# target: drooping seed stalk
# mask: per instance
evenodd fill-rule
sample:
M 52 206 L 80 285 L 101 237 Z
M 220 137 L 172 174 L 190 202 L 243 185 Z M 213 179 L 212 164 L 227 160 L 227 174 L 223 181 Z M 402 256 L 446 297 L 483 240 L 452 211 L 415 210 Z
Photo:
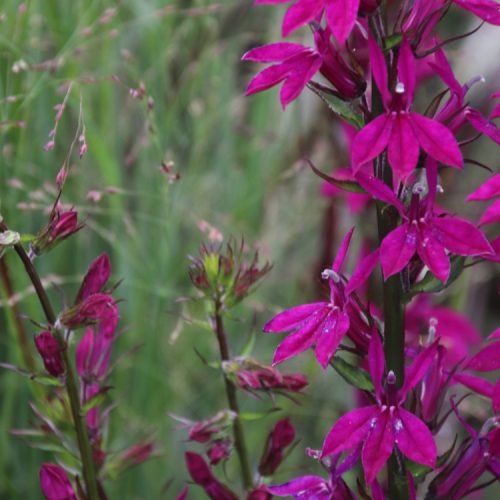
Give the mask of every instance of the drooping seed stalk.
M 239 459 L 242 476 L 243 487 L 247 491 L 251 489 L 253 485 L 252 476 L 247 450 L 244 432 L 241 420 L 237 396 L 236 387 L 228 377 L 224 374 L 224 380 L 227 400 L 230 409 L 235 415 L 233 422 L 233 432 L 235 448 Z M 218 341 L 220 356 L 223 362 L 231 359 L 227 338 L 224 326 L 220 302 L 217 299 L 214 304 L 215 310 L 213 321 L 213 327 Z
M 65 384 L 75 428 L 78 446 L 81 458 L 83 479 L 85 484 L 87 500 L 99 500 L 97 482 L 91 446 L 89 439 L 84 415 L 81 408 L 77 384 L 73 367 L 68 355 L 67 346 L 62 332 L 54 327 L 54 334 L 61 348 L 61 353 L 66 375 Z M 37 295 L 47 321 L 50 326 L 54 326 L 57 318 L 48 296 L 42 283 L 38 273 L 26 252 L 21 244 L 15 244 L 14 249 L 22 262 Z M 0 222 L 0 230 L 5 232 L 9 228 L 2 222 Z

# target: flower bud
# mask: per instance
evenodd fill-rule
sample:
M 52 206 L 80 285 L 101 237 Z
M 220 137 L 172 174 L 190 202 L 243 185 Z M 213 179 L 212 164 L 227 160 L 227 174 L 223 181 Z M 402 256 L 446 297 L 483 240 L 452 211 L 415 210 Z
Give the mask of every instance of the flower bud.
M 50 331 L 43 331 L 35 337 L 35 345 L 43 361 L 46 370 L 53 376 L 58 377 L 64 373 L 64 367 L 60 351 L 60 347 L 58 342 L 54 336 L 52 335 Z
M 31 244 L 31 254 L 37 256 L 50 250 L 60 242 L 81 229 L 84 225 L 78 222 L 78 214 L 76 210 L 61 211 L 60 207 L 55 207 L 52 211 L 48 222 L 39 232 Z
M 76 298 L 74 303 L 78 303 L 85 299 L 91 295 L 101 292 L 109 278 L 111 273 L 111 266 L 109 258 L 107 254 L 103 253 L 92 262 L 89 267 Z
M 59 466 L 52 464 L 46 463 L 41 466 L 39 475 L 41 488 L 44 495 L 47 500 L 78 500 L 70 481 L 64 469 Z
M 283 453 L 285 448 L 292 444 L 295 437 L 295 429 L 288 418 L 285 418 L 277 422 L 277 423 L 269 435 L 260 462 L 258 470 L 262 476 L 270 476 L 275 472 L 284 459 Z
M 58 320 L 65 326 L 72 329 L 95 323 L 105 318 L 118 318 L 118 310 L 114 300 L 110 295 L 106 294 L 97 293 L 90 296 L 80 303 L 63 311 Z
M 229 458 L 232 448 L 232 444 L 230 438 L 225 438 L 223 439 L 219 439 L 212 442 L 207 451 L 207 455 L 210 461 L 210 465 L 216 465 L 221 461 Z

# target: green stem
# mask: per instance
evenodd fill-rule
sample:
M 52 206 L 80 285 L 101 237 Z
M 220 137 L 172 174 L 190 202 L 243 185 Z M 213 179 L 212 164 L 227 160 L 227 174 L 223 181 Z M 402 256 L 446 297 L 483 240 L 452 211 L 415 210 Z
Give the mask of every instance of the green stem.
M 244 432 L 240 416 L 240 412 L 237 397 L 236 388 L 232 381 L 224 374 L 224 379 L 227 399 L 230 410 L 235 414 L 233 425 L 234 444 L 238 455 L 241 469 L 243 486 L 246 491 L 250 490 L 253 485 L 251 470 L 247 450 Z M 221 312 L 221 305 L 217 300 L 215 304 L 214 329 L 218 342 L 221 359 L 223 361 L 229 361 L 231 358 Z
M 402 387 L 404 380 L 405 313 L 402 286 L 399 273 L 383 281 L 384 346 L 386 369 L 395 373 L 398 387 Z M 387 464 L 389 491 L 389 499 L 394 500 L 405 500 L 409 498 L 407 481 L 403 463 L 394 451 Z M 384 206 L 382 202 L 377 202 L 377 220 L 379 244 L 392 231 L 397 228 L 399 220 L 397 210 L 393 207 Z M 375 175 L 381 180 L 392 190 L 393 186 L 392 172 L 388 164 L 386 155 L 382 154 L 375 160 Z M 375 118 L 385 112 L 380 93 L 374 84 L 372 90 L 372 118 Z M 382 35 L 377 29 L 372 19 L 370 23 L 373 35 L 383 50 L 383 44 Z M 382 3 L 380 13 L 381 19 L 385 19 L 385 7 Z
M 85 417 L 81 409 L 77 383 L 74 371 L 68 355 L 67 345 L 61 332 L 54 328 L 55 334 L 61 348 L 61 353 L 66 375 L 66 389 L 68 396 L 76 433 L 77 441 L 81 457 L 83 478 L 86 488 L 87 500 L 99 500 L 96 476 L 91 446 L 85 421 Z M 17 254 L 23 263 L 26 271 L 32 283 L 47 320 L 50 326 L 54 327 L 57 318 L 48 296 L 37 272 L 26 252 L 21 244 L 16 244 L 14 248 Z M 0 230 L 5 231 L 9 229 L 4 223 L 0 222 Z

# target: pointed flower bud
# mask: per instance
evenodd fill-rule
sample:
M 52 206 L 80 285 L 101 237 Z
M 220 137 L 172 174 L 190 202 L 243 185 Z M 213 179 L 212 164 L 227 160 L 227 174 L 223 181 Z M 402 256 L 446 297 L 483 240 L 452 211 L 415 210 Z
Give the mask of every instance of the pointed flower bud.
M 284 459 L 284 451 L 288 446 L 292 444 L 295 438 L 295 429 L 288 418 L 284 418 L 278 422 L 270 433 L 267 439 L 263 454 L 261 458 L 258 470 L 262 476 L 272 476 Z
M 44 463 L 41 467 L 39 475 L 41 488 L 46 500 L 78 500 L 70 481 L 64 469 L 56 465 L 48 463 Z
M 109 278 L 111 273 L 111 265 L 110 260 L 107 254 L 103 253 L 92 262 L 89 267 L 76 298 L 75 303 L 81 302 L 83 300 L 93 294 L 101 292 Z
M 212 442 L 207 451 L 207 455 L 210 461 L 210 465 L 216 465 L 221 461 L 229 458 L 232 448 L 232 442 L 228 437 L 223 439 L 219 439 Z
M 43 331 L 35 337 L 35 345 L 43 361 L 46 370 L 52 375 L 56 377 L 61 375 L 65 372 L 60 352 L 60 347 L 58 342 L 54 336 L 52 335 L 50 331 Z
M 62 211 L 57 205 L 52 211 L 48 222 L 39 232 L 31 244 L 31 254 L 37 256 L 50 250 L 62 241 L 81 229 L 84 225 L 78 222 L 78 213 L 74 210 Z

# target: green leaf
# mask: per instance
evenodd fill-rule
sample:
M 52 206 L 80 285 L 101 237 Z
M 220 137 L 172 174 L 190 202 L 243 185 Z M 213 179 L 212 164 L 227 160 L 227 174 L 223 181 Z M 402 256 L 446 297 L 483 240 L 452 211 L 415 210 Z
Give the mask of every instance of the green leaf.
M 24 243 L 28 243 L 32 241 L 36 238 L 36 236 L 31 234 L 25 233 L 26 234 L 21 234 L 20 239 L 20 241 Z
M 384 48 L 385 50 L 389 50 L 396 46 L 400 44 L 402 40 L 402 34 L 398 33 L 396 33 L 385 38 L 383 42 L 384 44 Z
M 407 295 L 407 302 L 416 295 L 420 293 L 436 293 L 444 290 L 447 288 L 459 277 L 463 270 L 466 257 L 456 256 L 451 257 L 451 267 L 448 281 L 444 284 L 439 280 L 429 271 L 420 282 L 413 285 Z
M 366 194 L 366 192 L 357 182 L 337 179 L 328 175 L 316 168 L 310 160 L 306 159 L 307 162 L 315 174 L 327 182 L 345 191 Z
M 51 375 L 33 373 L 27 370 L 21 368 L 15 365 L 10 364 L 1 362 L 0 364 L 0 368 L 7 369 L 27 378 L 42 385 L 49 386 L 53 386 L 62 387 L 63 383 L 58 378 Z
M 252 332 L 246 344 L 242 350 L 240 354 L 241 357 L 246 357 L 250 356 L 252 352 L 255 345 L 256 340 L 256 336 L 255 331 L 252 331 Z
M 330 110 L 352 125 L 357 129 L 361 129 L 364 125 L 364 118 L 353 110 L 350 104 L 334 95 L 323 91 L 317 84 L 311 83 L 307 85 L 322 101 L 326 103 Z
M 337 356 L 335 356 L 330 363 L 335 370 L 345 381 L 351 385 L 363 390 L 370 391 L 374 390 L 373 383 L 368 373 L 364 370 L 356 366 L 349 363 L 343 359 Z

